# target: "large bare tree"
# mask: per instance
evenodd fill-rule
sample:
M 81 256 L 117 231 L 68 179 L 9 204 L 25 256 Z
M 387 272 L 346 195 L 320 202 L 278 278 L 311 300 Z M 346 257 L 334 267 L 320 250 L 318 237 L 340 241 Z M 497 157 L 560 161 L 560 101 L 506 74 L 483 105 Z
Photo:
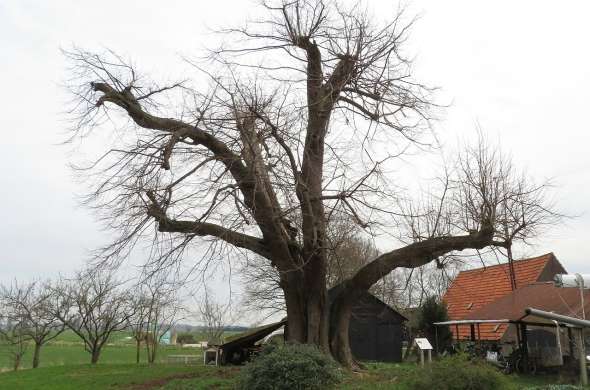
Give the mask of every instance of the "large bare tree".
M 105 260 L 120 260 L 140 240 L 151 235 L 156 225 L 154 258 L 163 266 L 182 257 L 197 239 L 214 241 L 214 247 L 249 251 L 264 258 L 278 270 L 288 315 L 288 336 L 291 341 L 316 344 L 348 366 L 354 365 L 347 339 L 351 300 L 397 267 L 417 268 L 450 252 L 492 245 L 497 229 L 498 208 L 513 186 L 499 186 L 495 175 L 500 167 L 487 160 L 471 159 L 452 186 L 448 180 L 435 207 L 409 214 L 399 207 L 399 190 L 393 168 L 397 157 L 413 144 L 424 145 L 433 106 L 429 89 L 411 76 L 411 63 L 402 53 L 411 23 L 399 12 L 383 23 L 357 6 L 349 7 L 339 1 L 295 0 L 263 2 L 264 16 L 243 28 L 222 30 L 227 42 L 212 52 L 208 63 L 194 63 L 196 69 L 209 77 L 208 87 L 196 86 L 187 81 L 161 85 L 114 53 L 97 54 L 75 49 L 66 54 L 72 63 L 72 89 L 76 97 L 74 137 L 87 137 L 108 125 L 117 132 L 113 146 L 83 173 L 96 179 L 87 203 L 101 211 L 106 223 L 121 235 L 101 253 Z M 380 255 L 343 282 L 343 288 L 331 308 L 327 305 L 328 226 L 334 214 L 346 214 L 369 233 L 397 229 L 409 219 L 417 230 L 408 244 Z M 331 315 L 337 331 L 329 335 Z

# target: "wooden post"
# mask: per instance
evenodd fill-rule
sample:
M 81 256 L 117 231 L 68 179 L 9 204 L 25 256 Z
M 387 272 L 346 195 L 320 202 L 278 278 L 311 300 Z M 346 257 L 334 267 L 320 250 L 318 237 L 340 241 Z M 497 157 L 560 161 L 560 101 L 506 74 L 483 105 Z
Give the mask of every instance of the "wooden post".
M 421 366 L 423 369 L 424 365 L 424 350 L 420 349 L 420 358 Z
M 471 341 L 475 341 L 475 325 L 473 323 L 471 324 L 470 325 Z
M 522 342 L 521 347 L 523 359 L 523 370 L 526 374 L 527 373 L 529 372 L 528 367 L 529 369 L 528 361 L 529 363 L 528 345 L 527 330 L 527 325 L 526 323 L 522 323 L 520 324 L 521 330 L 521 340 Z
M 428 360 L 429 366 L 432 362 L 432 350 L 429 349 L 428 352 Z
M 438 356 L 440 352 L 439 349 L 438 330 L 438 327 L 435 326 L 435 347 L 437 356 Z
M 578 348 L 578 354 L 580 374 L 580 381 L 582 386 L 586 386 L 588 383 L 588 378 L 586 366 L 586 358 L 584 341 L 583 332 L 583 328 L 580 328 L 578 332 L 578 338 L 577 342 L 579 347 Z

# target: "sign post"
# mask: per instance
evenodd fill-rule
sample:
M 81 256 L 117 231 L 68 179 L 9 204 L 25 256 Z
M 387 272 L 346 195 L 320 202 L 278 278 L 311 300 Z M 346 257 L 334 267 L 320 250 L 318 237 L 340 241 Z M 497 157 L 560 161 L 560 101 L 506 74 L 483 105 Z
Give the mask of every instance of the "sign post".
M 424 351 L 428 351 L 428 363 L 431 364 L 432 360 L 432 350 L 433 348 L 428 339 L 424 338 L 415 338 L 415 343 L 418 347 L 420 351 L 420 358 L 421 366 L 424 367 Z

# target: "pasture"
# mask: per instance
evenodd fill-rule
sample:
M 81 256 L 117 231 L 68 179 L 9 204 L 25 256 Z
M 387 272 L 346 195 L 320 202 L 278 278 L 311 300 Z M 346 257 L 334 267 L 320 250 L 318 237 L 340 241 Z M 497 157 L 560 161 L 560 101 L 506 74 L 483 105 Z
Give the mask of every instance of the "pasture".
M 90 363 L 90 354 L 84 350 L 84 345 L 77 335 L 70 331 L 66 331 L 55 339 L 42 347 L 41 352 L 40 367 L 65 366 L 86 364 Z M 131 333 L 125 332 L 116 332 L 111 338 L 108 344 L 104 347 L 98 364 L 131 364 L 136 362 L 136 347 L 133 339 L 129 339 Z M 199 348 L 183 348 L 179 346 L 172 346 L 160 345 L 158 349 L 157 362 L 165 362 L 168 355 L 175 355 L 203 354 Z M 10 370 L 12 366 L 9 350 L 6 346 L 0 344 L 0 371 Z M 29 345 L 22 361 L 21 368 L 26 369 L 31 368 L 33 353 L 33 345 Z M 143 343 L 140 352 L 140 359 L 141 363 L 147 363 L 145 347 Z M 196 334 L 198 340 L 204 336 Z

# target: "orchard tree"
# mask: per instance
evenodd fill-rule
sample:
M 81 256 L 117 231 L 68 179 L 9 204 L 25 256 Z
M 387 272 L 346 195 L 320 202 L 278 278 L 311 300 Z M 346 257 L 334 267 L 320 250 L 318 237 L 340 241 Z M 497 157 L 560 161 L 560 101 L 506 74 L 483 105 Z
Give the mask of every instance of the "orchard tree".
M 133 292 L 123 290 L 121 282 L 116 279 L 113 271 L 89 268 L 82 271 L 78 271 L 73 278 L 60 280 L 52 285 L 52 307 L 55 315 L 64 325 L 82 339 L 85 349 L 91 356 L 91 364 L 96 364 L 104 347 L 113 333 L 125 329 L 134 313 L 135 309 L 130 303 L 129 297 Z
M 40 360 L 40 354 L 42 346 L 56 337 L 64 331 L 64 326 L 55 315 L 51 306 L 52 302 L 50 289 L 48 283 L 32 282 L 30 283 L 20 284 L 16 281 L 8 287 L 0 287 L 0 298 L 3 302 L 4 307 L 11 313 L 18 313 L 21 325 L 18 329 L 21 334 L 29 339 L 34 343 L 33 362 L 31 367 L 38 368 Z
M 401 192 L 394 169 L 397 157 L 414 144 L 427 144 L 433 107 L 430 89 L 411 76 L 411 63 L 402 50 L 412 24 L 399 12 L 383 23 L 357 6 L 350 7 L 338 1 L 297 0 L 263 2 L 264 17 L 244 26 L 220 31 L 227 42 L 211 52 L 207 63 L 193 63 L 195 70 L 209 79 L 208 87 L 186 81 L 160 84 L 115 53 L 98 54 L 76 49 L 66 53 L 71 63 L 71 88 L 76 99 L 72 112 L 76 122 L 73 137 L 91 143 L 92 135 L 109 127 L 115 131 L 114 144 L 94 164 L 81 168 L 85 176 L 94 179 L 87 203 L 101 212 L 106 224 L 120 233 L 117 239 L 102 251 L 103 261 L 120 261 L 137 242 L 155 233 L 153 259 L 164 266 L 178 260 L 200 241 L 213 241 L 212 250 L 246 250 L 264 258 L 278 271 L 288 316 L 289 341 L 316 344 L 346 366 L 355 366 L 347 339 L 352 301 L 398 267 L 415 268 L 436 260 L 450 252 L 488 247 L 496 238 L 499 207 L 518 190 L 507 177 L 502 163 L 486 149 L 469 156 L 463 167 L 442 183 L 440 197 L 409 214 L 400 207 Z M 327 230 L 333 215 L 346 214 L 370 234 L 386 232 L 394 236 L 413 230 L 408 241 L 370 261 L 342 283 L 343 287 L 330 308 L 327 300 L 328 248 Z

